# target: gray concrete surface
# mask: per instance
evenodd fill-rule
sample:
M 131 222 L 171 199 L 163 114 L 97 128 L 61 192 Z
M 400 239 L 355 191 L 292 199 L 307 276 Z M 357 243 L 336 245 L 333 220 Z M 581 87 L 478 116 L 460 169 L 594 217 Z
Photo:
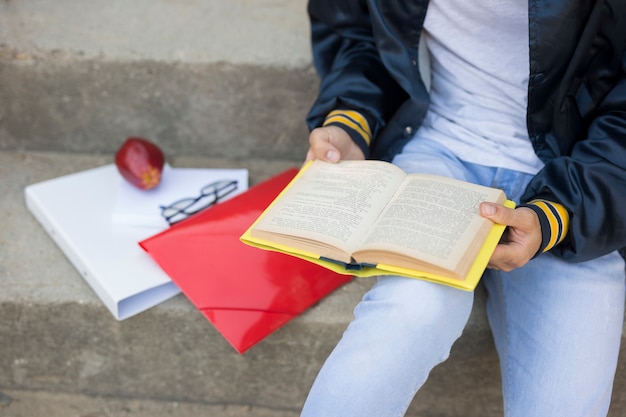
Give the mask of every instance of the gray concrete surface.
M 112 162 L 112 154 L 128 135 L 144 136 L 159 142 L 174 167 L 247 167 L 253 184 L 300 162 L 305 151 L 307 131 L 303 120 L 315 96 L 318 82 L 310 62 L 305 0 L 112 1 L 84 2 L 72 0 L 7 0 L 0 3 L 0 211 L 3 220 L 0 235 L 0 393 L 0 416 L 57 417 L 208 415 L 220 417 L 295 416 L 319 368 L 350 319 L 352 308 L 373 281 L 360 279 L 346 285 L 243 355 L 238 355 L 182 295 L 120 323 L 113 318 L 24 206 L 23 189 L 28 184 Z M 497 359 L 485 318 L 481 290 L 467 330 L 454 347 L 450 359 L 437 368 L 410 408 L 409 416 L 434 417 L 494 417 L 502 415 Z M 623 346 L 611 417 L 626 416 L 626 346 Z
M 372 280 L 356 280 L 340 289 L 243 355 L 238 355 L 204 317 L 181 295 L 127 320 L 118 323 L 107 311 L 24 206 L 23 189 L 26 184 L 111 162 L 109 154 L 101 156 L 59 153 L 0 152 L 0 209 L 5 221 L 0 233 L 0 352 L 0 391 L 51 395 L 64 394 L 108 398 L 116 405 L 115 398 L 197 404 L 209 407 L 225 404 L 279 412 L 294 412 L 299 408 L 317 371 L 350 319 L 352 307 L 371 284 Z M 480 291 L 469 326 L 453 350 L 450 360 L 436 368 L 426 386 L 418 395 L 409 414 L 426 417 L 459 416 L 501 416 L 501 402 L 497 360 L 486 323 L 483 301 L 484 294 Z M 249 167 L 254 183 L 293 165 L 295 161 L 259 161 L 241 162 L 203 158 L 179 157 L 171 161 L 174 166 L 215 167 Z M 614 417 L 626 412 L 626 398 L 622 389 L 615 392 Z M 625 364 L 621 361 L 617 387 L 626 386 Z
M 0 149 L 41 150 L 83 152 L 112 152 L 127 135 L 145 136 L 158 141 L 169 154 L 206 156 L 231 159 L 245 158 L 300 159 L 306 144 L 304 117 L 313 100 L 318 83 L 311 65 L 306 0 L 170 1 L 166 0 L 125 2 L 121 0 L 98 2 L 25 0 L 0 2 Z
M 234 65 L 228 63 L 208 64 L 187 63 L 78 61 L 59 58 L 49 54 L 40 57 L 18 58 L 13 51 L 5 47 L 0 53 L 0 150 L 30 150 L 93 153 L 110 153 L 115 151 L 127 136 L 144 136 L 157 141 L 168 155 L 201 155 L 215 158 L 238 159 L 302 159 L 306 149 L 308 131 L 304 121 L 317 87 L 317 80 L 312 68 L 274 68 Z
M 5 225 L 0 231 L 0 342 L 0 390 L 18 390 L 198 403 L 207 405 L 236 404 L 280 410 L 298 410 L 317 371 L 350 319 L 352 308 L 372 282 L 368 279 L 355 281 L 343 287 L 242 356 L 236 353 L 202 315 L 181 295 L 121 323 L 112 317 L 24 206 L 23 189 L 27 184 L 111 162 L 109 154 L 100 156 L 62 153 L 0 152 L 0 212 L 4 213 Z M 421 393 L 416 410 L 448 410 L 453 415 L 463 410 L 468 415 L 490 415 L 486 410 L 499 408 L 498 370 L 489 332 L 485 326 L 483 305 L 479 303 L 464 337 L 452 355 L 458 359 L 444 365 L 433 376 L 430 388 Z M 216 167 L 248 167 L 254 183 L 293 165 L 295 161 L 258 161 L 242 162 L 185 157 L 171 159 L 173 166 Z M 460 390 L 456 393 L 446 393 L 445 398 L 457 400 L 440 402 L 439 396 L 453 382 Z M 460 392 L 473 394 L 470 398 Z
M 9 391 L 4 394 L 9 402 L 3 405 L 0 401 L 0 415 L 4 417 L 35 417 L 39 416 L 52 417 L 297 417 L 298 413 L 293 411 L 272 409 L 242 405 L 209 405 L 193 403 L 184 403 L 169 401 L 126 399 L 114 398 L 92 397 L 82 395 L 44 392 Z
M 13 1 L 0 1 L 0 43 L 8 44 L 23 56 L 35 56 L 52 52 L 78 59 L 211 63 L 228 62 L 236 65 L 241 64 L 299 67 L 307 65 L 310 61 L 306 0 L 213 0 L 201 1 L 137 0 L 133 1 L 115 0 L 85 2 L 72 0 L 27 0 Z

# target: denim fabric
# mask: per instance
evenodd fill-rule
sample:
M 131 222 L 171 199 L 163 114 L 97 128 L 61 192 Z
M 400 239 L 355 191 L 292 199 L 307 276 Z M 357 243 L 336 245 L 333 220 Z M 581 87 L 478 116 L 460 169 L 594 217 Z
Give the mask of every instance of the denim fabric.
M 488 291 L 487 311 L 501 365 L 506 417 L 601 417 L 607 414 L 616 367 L 623 322 L 626 278 L 624 261 L 616 252 L 592 261 L 576 264 L 564 262 L 548 253 L 539 256 L 523 267 L 509 273 L 488 270 L 482 280 Z M 452 345 L 461 335 L 473 307 L 473 293 L 414 279 L 398 277 L 381 277 L 354 310 L 354 318 L 321 370 L 309 394 L 302 413 L 306 417 L 354 416 L 391 417 L 404 415 L 415 394 L 424 383 L 433 367 L 447 359 Z M 509 170 L 464 163 L 443 147 L 432 141 L 413 139 L 393 161 L 407 172 L 422 172 L 449 176 L 504 189 L 508 197 L 517 201 L 532 175 Z

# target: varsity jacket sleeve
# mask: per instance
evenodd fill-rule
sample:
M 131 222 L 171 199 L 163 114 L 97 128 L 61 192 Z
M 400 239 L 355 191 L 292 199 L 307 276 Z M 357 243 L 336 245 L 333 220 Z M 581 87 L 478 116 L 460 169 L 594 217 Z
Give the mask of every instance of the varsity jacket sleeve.
M 325 125 L 335 124 L 346 130 L 363 151 L 366 157 L 370 157 L 370 146 L 398 107 L 406 100 L 407 96 L 388 72 L 381 61 L 372 31 L 371 18 L 364 0 L 309 0 L 308 9 L 311 25 L 311 34 L 313 61 L 321 80 L 319 94 L 307 118 L 307 123 L 310 129 Z
M 523 198 L 527 201 L 541 199 L 560 203 L 569 213 L 569 230 L 564 241 L 551 252 L 570 261 L 583 261 L 595 258 L 626 247 L 626 52 L 624 42 L 623 29 L 626 19 L 622 7 L 621 20 L 615 18 L 613 27 L 605 22 L 601 26 L 600 34 L 589 40 L 590 48 L 583 48 L 580 42 L 577 50 L 588 50 L 592 52 L 579 59 L 586 64 L 564 74 L 566 82 L 561 85 L 556 107 L 551 117 L 555 120 L 554 125 L 544 136 L 544 150 L 558 155 L 546 161 L 546 165 L 531 182 Z M 613 39 L 610 49 L 597 48 L 598 40 Z M 577 132 L 579 137 L 570 144 L 563 137 L 573 137 Z

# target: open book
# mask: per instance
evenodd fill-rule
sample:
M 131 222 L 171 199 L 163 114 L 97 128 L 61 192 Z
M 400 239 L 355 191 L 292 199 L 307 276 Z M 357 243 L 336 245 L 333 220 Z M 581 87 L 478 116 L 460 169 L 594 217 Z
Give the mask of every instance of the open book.
M 359 276 L 398 275 L 429 280 L 467 290 L 474 290 L 505 228 L 479 215 L 479 204 L 484 201 L 514 206 L 501 190 L 438 176 L 422 174 L 407 174 L 393 164 L 380 161 L 343 161 L 337 164 L 314 161 L 304 166 L 293 180 L 242 236 L 242 241 L 253 246 L 288 253 L 324 266 L 337 272 Z

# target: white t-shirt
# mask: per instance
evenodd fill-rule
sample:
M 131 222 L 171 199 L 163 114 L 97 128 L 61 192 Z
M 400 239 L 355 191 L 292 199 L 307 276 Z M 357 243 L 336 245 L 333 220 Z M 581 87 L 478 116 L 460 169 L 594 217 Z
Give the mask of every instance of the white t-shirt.
M 529 173 L 536 173 L 543 165 L 534 152 L 527 133 L 526 120 L 529 65 L 528 4 L 526 0 L 430 0 L 424 27 L 425 41 L 430 54 L 431 68 L 431 104 L 423 125 L 416 135 L 435 140 L 452 150 L 463 160 L 473 163 L 506 168 Z

